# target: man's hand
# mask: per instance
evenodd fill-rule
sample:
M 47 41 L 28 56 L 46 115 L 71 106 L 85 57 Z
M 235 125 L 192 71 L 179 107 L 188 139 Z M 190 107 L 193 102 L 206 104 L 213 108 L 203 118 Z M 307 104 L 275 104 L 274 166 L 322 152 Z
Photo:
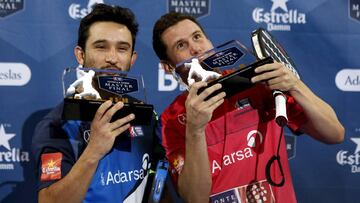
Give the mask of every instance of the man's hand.
M 91 129 L 90 140 L 87 148 L 91 149 L 91 151 L 95 157 L 95 158 L 99 160 L 108 153 L 113 146 L 116 137 L 118 136 L 130 127 L 129 122 L 135 118 L 135 114 L 130 114 L 123 118 L 117 120 L 113 122 L 109 122 L 114 114 L 124 106 L 123 102 L 119 102 L 112 106 L 112 101 L 107 101 L 101 105 L 97 111 L 95 115 L 91 125 Z
M 324 143 L 333 144 L 342 142 L 344 138 L 344 128 L 337 118 L 336 114 L 332 107 L 316 95 L 289 69 L 280 63 L 276 62 L 274 63 L 261 66 L 255 69 L 255 72 L 259 74 L 250 80 L 254 83 L 259 82 L 264 82 L 270 89 L 275 90 L 288 91 L 298 104 L 302 107 L 308 121 L 302 125 L 299 130 Z
M 178 180 L 178 188 L 179 194 L 183 197 L 186 202 L 208 202 L 212 184 L 206 139 L 205 130 L 206 126 L 211 119 L 214 110 L 224 102 L 225 92 L 221 92 L 214 96 L 206 100 L 205 100 L 210 95 L 221 88 L 221 84 L 216 84 L 210 87 L 205 88 L 205 90 L 198 94 L 199 89 L 208 86 L 206 82 L 200 81 L 202 82 L 196 82 L 191 86 L 185 103 L 186 111 L 186 120 L 185 157 L 184 164 Z
M 193 130 L 193 131 L 204 130 L 207 123 L 211 120 L 213 111 L 218 107 L 224 102 L 224 97 L 227 95 L 223 92 L 218 94 L 205 101 L 207 97 L 217 90 L 221 89 L 221 84 L 217 84 L 207 88 L 202 92 L 198 96 L 198 90 L 202 87 L 204 87 L 208 84 L 205 82 L 195 82 L 191 87 L 185 104 L 186 108 L 187 127 Z
M 112 106 L 112 101 L 107 101 L 101 105 L 97 111 L 91 125 L 91 131 L 90 140 L 87 146 L 68 174 L 60 180 L 48 187 L 42 189 L 39 193 L 39 202 L 82 202 L 85 196 L 97 167 L 100 159 L 109 152 L 113 145 L 116 137 L 126 130 L 131 126 L 127 123 L 136 117 L 132 114 L 113 122 L 109 122 L 114 114 L 123 107 L 123 103 L 119 102 Z
M 289 91 L 293 91 L 297 90 L 297 86 L 300 80 L 300 79 L 296 77 L 294 73 L 283 65 L 283 64 L 276 62 L 275 62 L 271 64 L 267 64 L 256 68 L 255 71 L 258 75 L 253 77 L 251 80 L 254 83 L 261 82 L 265 82 L 266 85 L 272 90 Z

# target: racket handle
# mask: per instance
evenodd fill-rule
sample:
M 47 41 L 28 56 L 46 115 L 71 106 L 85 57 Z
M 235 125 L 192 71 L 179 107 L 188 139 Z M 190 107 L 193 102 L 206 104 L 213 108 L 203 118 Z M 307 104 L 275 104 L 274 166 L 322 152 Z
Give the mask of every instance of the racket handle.
M 275 120 L 277 124 L 281 127 L 285 126 L 286 125 L 288 121 L 286 109 L 286 95 L 284 95 L 281 91 L 275 90 L 273 91 L 273 95 L 275 99 L 275 107 L 276 113 Z

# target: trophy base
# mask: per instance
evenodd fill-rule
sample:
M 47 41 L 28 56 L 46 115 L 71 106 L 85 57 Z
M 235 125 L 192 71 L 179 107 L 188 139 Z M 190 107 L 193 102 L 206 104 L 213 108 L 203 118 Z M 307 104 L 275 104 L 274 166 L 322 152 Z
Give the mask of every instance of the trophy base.
M 254 70 L 255 68 L 263 65 L 268 64 L 273 62 L 273 60 L 270 56 L 266 58 L 258 61 L 243 68 L 237 70 L 227 75 L 221 77 L 208 83 L 207 87 L 209 87 L 218 83 L 222 84 L 222 88 L 214 92 L 205 99 L 206 100 L 207 100 L 221 92 L 225 92 L 226 94 L 226 98 L 230 97 L 237 93 L 245 90 L 249 88 L 254 86 L 254 83 L 251 82 L 251 78 L 255 76 L 256 74 Z M 198 94 L 205 90 L 206 87 L 204 87 L 199 89 Z
M 105 101 L 92 100 L 76 99 L 64 98 L 64 104 L 62 116 L 62 120 L 75 120 L 88 121 L 92 121 L 96 112 L 99 107 Z M 123 108 L 118 111 L 113 115 L 112 120 L 113 121 L 126 116 L 131 113 L 135 114 L 135 119 L 130 122 L 130 124 L 135 125 L 146 125 L 150 124 L 152 119 L 153 113 L 153 105 L 146 104 L 130 103 L 124 103 Z

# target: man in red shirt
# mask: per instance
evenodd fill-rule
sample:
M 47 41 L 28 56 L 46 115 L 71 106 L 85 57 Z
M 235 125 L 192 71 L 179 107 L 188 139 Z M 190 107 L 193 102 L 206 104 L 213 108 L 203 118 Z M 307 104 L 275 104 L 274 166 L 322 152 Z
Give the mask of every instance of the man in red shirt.
M 225 99 L 225 93 L 221 92 L 207 100 L 206 98 L 221 87 L 220 83 L 209 87 L 206 82 L 196 82 L 185 92 L 176 98 L 174 102 L 164 111 L 160 118 L 162 139 L 170 165 L 171 173 L 179 194 L 186 202 L 240 202 L 253 200 L 257 202 L 296 202 L 288 164 L 284 139 L 280 139 L 283 133 L 281 128 L 274 121 L 274 106 L 271 90 L 277 89 L 285 92 L 289 95 L 287 103 L 289 120 L 288 127 L 296 133 L 305 133 L 322 142 L 330 144 L 343 142 L 344 136 L 344 129 L 332 108 L 317 96 L 299 79 L 280 63 L 273 63 L 258 67 L 255 71 L 257 75 L 250 80 L 257 84 L 252 88 Z M 213 48 L 212 44 L 199 23 L 190 16 L 178 13 L 164 14 L 156 23 L 153 32 L 153 47 L 165 70 L 169 72 L 173 71 L 177 64 L 189 58 L 196 57 Z M 275 155 L 281 158 L 278 164 L 274 164 L 267 169 L 266 163 Z M 266 169 L 270 173 L 273 184 L 266 178 Z M 207 87 L 202 93 L 198 94 L 198 90 L 203 87 Z M 275 185 L 285 179 L 284 184 Z

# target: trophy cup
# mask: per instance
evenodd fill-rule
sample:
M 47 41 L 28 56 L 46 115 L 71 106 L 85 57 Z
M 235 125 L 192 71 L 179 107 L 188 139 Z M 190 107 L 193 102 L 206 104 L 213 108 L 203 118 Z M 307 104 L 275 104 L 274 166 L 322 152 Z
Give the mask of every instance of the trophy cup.
M 144 84 L 142 76 L 129 75 L 129 73 L 115 70 L 105 70 L 93 68 L 86 68 L 79 67 L 75 68 L 66 68 L 62 77 L 64 96 L 64 106 L 62 116 L 62 120 L 71 120 L 92 121 L 97 110 L 102 103 L 110 99 L 114 103 L 120 101 L 124 103 L 124 107 L 114 114 L 112 118 L 112 121 L 126 116 L 131 113 L 135 114 L 135 119 L 130 122 L 133 125 L 146 125 L 150 123 L 153 113 L 153 105 L 146 104 L 146 97 Z
M 214 48 L 195 58 L 191 58 L 176 65 L 175 71 L 173 71 L 173 75 L 187 90 L 194 82 L 201 81 L 208 81 L 208 87 L 217 83 L 221 83 L 222 87 L 220 90 L 216 91 L 207 98 L 209 98 L 223 91 L 226 93 L 226 98 L 255 85 L 250 81 L 252 77 L 256 75 L 254 71 L 255 68 L 262 65 L 273 62 L 273 58 L 269 57 L 257 61 L 257 59 L 253 53 L 249 51 L 245 46 L 238 41 L 233 40 Z M 202 88 L 198 91 L 200 93 L 206 88 Z

